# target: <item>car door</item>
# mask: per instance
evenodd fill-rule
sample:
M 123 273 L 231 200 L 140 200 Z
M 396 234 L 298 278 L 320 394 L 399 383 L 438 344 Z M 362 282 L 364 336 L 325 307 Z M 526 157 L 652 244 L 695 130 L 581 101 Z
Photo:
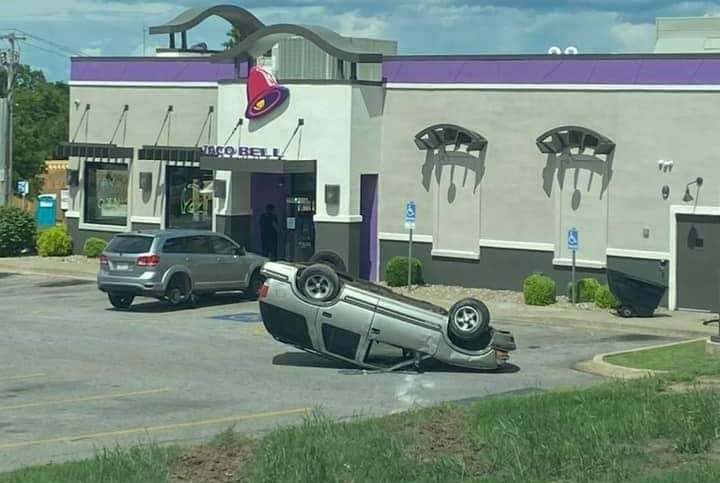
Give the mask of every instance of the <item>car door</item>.
M 317 314 L 315 336 L 319 339 L 320 345 L 325 352 L 334 356 L 359 362 L 364 360 L 368 345 L 368 339 L 378 298 L 367 292 L 353 289 L 351 285 L 345 285 L 335 304 L 320 307 Z
M 216 265 L 215 275 L 217 282 L 217 286 L 227 290 L 238 290 L 244 288 L 247 282 L 249 263 L 247 259 L 243 254 L 242 248 L 231 240 L 221 236 L 213 236 L 209 239 Z
M 194 290 L 203 291 L 215 290 L 219 284 L 217 280 L 217 262 L 208 236 L 199 235 L 187 236 L 185 242 L 185 260 L 189 269 Z

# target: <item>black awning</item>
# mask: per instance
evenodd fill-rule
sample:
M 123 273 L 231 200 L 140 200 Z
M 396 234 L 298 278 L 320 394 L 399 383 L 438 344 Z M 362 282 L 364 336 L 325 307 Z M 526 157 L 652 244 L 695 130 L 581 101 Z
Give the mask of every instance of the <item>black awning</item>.
M 200 158 L 200 169 L 224 170 L 236 172 L 285 174 L 302 173 L 314 173 L 316 170 L 316 160 L 289 160 L 273 158 L 241 158 L 209 156 L 205 155 Z
M 145 160 L 167 161 L 178 162 L 199 162 L 202 154 L 202 149 L 198 147 L 166 146 L 152 146 L 144 145 L 138 152 L 138 160 Z
M 134 148 L 130 147 L 120 147 L 114 144 L 92 143 L 63 142 L 58 144 L 56 152 L 58 157 L 62 158 L 71 157 L 101 158 L 108 159 L 132 159 L 134 155 Z
M 595 155 L 606 155 L 613 151 L 615 147 L 615 143 L 605 136 L 585 127 L 577 126 L 564 126 L 550 130 L 539 136 L 536 140 L 536 144 L 541 153 L 548 154 L 555 154 L 563 152 L 564 150 L 576 148 L 581 151 L 592 150 Z

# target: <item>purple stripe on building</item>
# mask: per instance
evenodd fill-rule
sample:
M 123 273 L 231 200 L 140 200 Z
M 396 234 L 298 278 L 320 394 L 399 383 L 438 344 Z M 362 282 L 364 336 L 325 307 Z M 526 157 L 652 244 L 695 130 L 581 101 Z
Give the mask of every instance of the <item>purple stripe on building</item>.
M 122 59 L 115 60 L 109 59 L 85 59 L 78 58 L 72 59 L 70 81 L 105 81 L 128 82 L 216 82 L 222 79 L 230 79 L 235 77 L 235 69 L 233 63 L 215 63 L 207 61 L 176 59 L 140 59 L 136 60 Z M 247 71 L 247 67 L 244 63 L 245 71 Z
M 720 59 L 670 59 L 666 58 L 624 59 L 577 59 L 511 59 L 495 60 L 491 59 L 415 60 L 386 60 L 383 65 L 383 75 L 389 83 L 432 83 L 543 84 L 620 84 L 681 85 L 720 84 Z

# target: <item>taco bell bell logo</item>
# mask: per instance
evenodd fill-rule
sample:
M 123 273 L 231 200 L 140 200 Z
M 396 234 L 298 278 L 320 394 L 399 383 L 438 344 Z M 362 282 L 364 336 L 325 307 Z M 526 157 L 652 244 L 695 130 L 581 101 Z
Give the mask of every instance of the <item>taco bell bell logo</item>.
M 289 90 L 285 87 L 279 85 L 271 73 L 259 66 L 254 66 L 250 69 L 246 88 L 248 105 L 245 114 L 246 118 L 253 119 L 263 116 L 271 112 L 288 98 L 289 94 Z

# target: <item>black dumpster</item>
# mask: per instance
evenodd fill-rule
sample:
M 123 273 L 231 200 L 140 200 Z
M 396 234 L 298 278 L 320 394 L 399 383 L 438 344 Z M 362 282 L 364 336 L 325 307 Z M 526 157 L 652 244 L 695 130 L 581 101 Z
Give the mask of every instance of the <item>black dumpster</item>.
M 630 317 L 634 316 L 645 317 L 651 317 L 658 306 L 667 289 L 666 285 L 661 284 L 647 280 L 625 273 L 609 269 L 607 271 L 607 277 L 610 290 L 619 301 L 618 314 L 624 317 Z

